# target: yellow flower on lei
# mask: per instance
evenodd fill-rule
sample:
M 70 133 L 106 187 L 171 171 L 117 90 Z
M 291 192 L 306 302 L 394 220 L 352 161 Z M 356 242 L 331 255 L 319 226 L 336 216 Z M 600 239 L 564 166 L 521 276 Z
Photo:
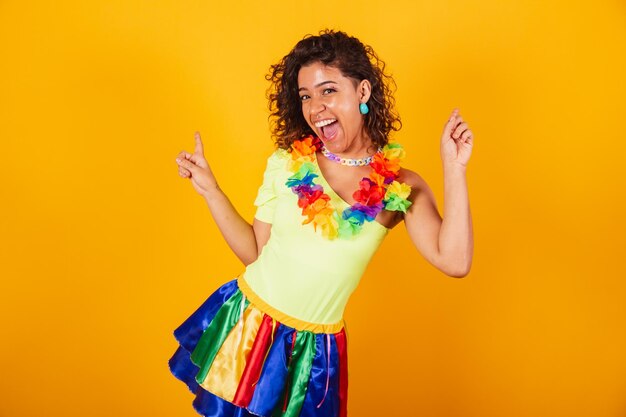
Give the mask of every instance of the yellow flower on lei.
M 404 159 L 406 155 L 405 150 L 401 147 L 394 143 L 389 143 L 383 150 L 384 157 L 391 161 L 396 159 L 398 163 Z
M 385 195 L 385 199 L 390 199 L 392 194 L 396 194 L 400 199 L 405 199 L 409 196 L 411 191 L 411 187 L 405 183 L 401 183 L 397 181 L 393 181 L 388 187 Z
M 411 191 L 411 187 L 404 183 L 400 183 L 397 181 L 393 181 L 387 189 L 385 196 L 385 208 L 389 210 L 397 211 L 401 211 L 405 213 L 412 203 L 407 198 Z

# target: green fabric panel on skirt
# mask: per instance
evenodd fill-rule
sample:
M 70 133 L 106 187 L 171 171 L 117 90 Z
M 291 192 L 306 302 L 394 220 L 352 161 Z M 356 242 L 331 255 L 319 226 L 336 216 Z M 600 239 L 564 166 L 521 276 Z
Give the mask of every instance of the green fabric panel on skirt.
M 300 413 L 305 397 L 310 376 L 312 365 L 316 350 L 315 335 L 311 332 L 307 331 L 297 332 L 296 342 L 292 354 L 287 380 L 290 381 L 290 389 L 287 407 L 281 417 L 298 417 Z
M 239 319 L 241 310 L 241 302 L 243 295 L 239 289 L 224 303 L 202 335 L 197 345 L 191 355 L 191 361 L 200 368 L 196 376 L 196 381 L 201 384 L 207 375 L 214 359 L 225 340 L 232 329 L 237 323 Z M 250 304 L 246 298 L 244 309 Z

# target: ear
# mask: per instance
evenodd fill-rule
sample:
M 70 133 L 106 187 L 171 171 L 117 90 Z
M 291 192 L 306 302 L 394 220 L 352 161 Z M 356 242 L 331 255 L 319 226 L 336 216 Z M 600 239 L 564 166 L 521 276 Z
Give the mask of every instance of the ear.
M 357 94 L 359 98 L 360 103 L 366 103 L 369 99 L 371 95 L 371 84 L 367 79 L 364 79 L 358 84 L 357 89 Z

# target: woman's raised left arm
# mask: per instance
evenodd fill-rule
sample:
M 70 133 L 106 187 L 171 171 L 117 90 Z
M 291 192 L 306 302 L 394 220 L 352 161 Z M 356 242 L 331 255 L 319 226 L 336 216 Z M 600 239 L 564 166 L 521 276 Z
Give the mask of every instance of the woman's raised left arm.
M 405 224 L 410 237 L 417 248 L 428 261 L 447 275 L 460 278 L 466 276 L 470 271 L 473 255 L 473 232 L 466 177 L 466 170 L 473 144 L 473 134 L 460 115 L 458 109 L 454 109 L 450 118 L 445 124 L 441 142 L 441 152 L 444 176 L 444 218 L 439 215 L 433 193 L 424 180 L 418 175 L 412 172 L 407 172 L 407 180 L 414 190 L 410 198 L 412 204 L 405 216 Z

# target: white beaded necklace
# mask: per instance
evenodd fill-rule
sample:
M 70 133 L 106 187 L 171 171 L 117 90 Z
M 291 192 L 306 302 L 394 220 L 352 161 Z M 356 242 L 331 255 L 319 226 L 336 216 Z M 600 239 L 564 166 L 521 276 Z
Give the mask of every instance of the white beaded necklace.
M 369 165 L 373 159 L 374 155 L 369 156 L 365 158 L 356 159 L 342 158 L 332 153 L 326 149 L 324 145 L 322 145 L 321 150 L 324 156 L 334 162 L 349 166 L 362 166 Z M 378 147 L 377 153 L 382 152 L 382 148 Z

